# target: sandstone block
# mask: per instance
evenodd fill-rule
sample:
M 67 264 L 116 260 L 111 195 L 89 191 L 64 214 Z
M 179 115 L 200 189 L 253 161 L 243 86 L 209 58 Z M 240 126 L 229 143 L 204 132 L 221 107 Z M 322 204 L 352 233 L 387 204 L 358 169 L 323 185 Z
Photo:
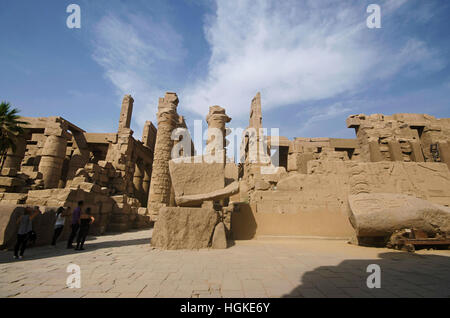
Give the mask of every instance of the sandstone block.
M 13 168 L 3 168 L 1 172 L 2 177 L 3 176 L 14 177 L 17 175 L 17 170 Z
M 158 220 L 156 223 L 151 241 L 152 246 L 163 249 L 199 249 L 209 247 L 212 235 L 219 218 L 219 214 L 211 207 L 205 208 L 162 207 L 159 211 Z
M 211 192 L 217 190 L 223 189 L 225 185 L 225 168 L 223 163 L 184 163 L 180 161 L 171 160 L 169 163 L 170 174 L 173 186 L 176 196 L 194 195 Z
M 214 249 L 226 249 L 227 247 L 227 242 L 225 226 L 223 222 L 219 222 L 215 227 L 212 241 L 212 246 L 210 246 Z
M 271 185 L 267 182 L 263 180 L 257 180 L 255 183 L 255 190 L 269 190 Z
M 367 237 L 374 236 L 386 236 L 391 235 L 394 231 L 409 228 L 413 228 L 422 230 L 430 234 L 436 233 L 439 230 L 450 235 L 450 208 L 411 196 L 402 194 L 382 193 L 363 193 L 349 196 L 350 211 L 350 222 L 355 229 L 357 236 Z
M 22 179 L 13 177 L 6 177 L 2 176 L 1 178 L 0 176 L 0 187 L 10 187 L 23 186 L 25 183 Z

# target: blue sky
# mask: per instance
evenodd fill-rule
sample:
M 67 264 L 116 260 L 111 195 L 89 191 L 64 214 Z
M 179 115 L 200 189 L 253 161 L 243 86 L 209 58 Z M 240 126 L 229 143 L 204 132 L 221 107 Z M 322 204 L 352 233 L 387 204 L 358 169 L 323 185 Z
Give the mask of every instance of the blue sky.
M 262 95 L 264 127 L 280 127 L 280 134 L 289 137 L 333 137 L 354 138 L 354 131 L 345 127 L 347 115 L 361 113 L 379 113 L 390 114 L 403 112 L 426 113 L 439 117 L 450 117 L 450 2 L 435 0 L 350 1 L 284 0 L 218 1 L 196 0 L 129 0 L 125 1 L 103 0 L 88 1 L 80 0 L 1 0 L 0 5 L 0 99 L 10 101 L 25 116 L 61 116 L 90 132 L 111 132 L 117 129 L 121 100 L 124 94 L 131 93 L 136 101 L 132 127 L 139 138 L 145 120 L 155 120 L 158 99 L 167 91 L 177 92 L 180 99 L 179 113 L 185 116 L 190 127 L 195 119 L 205 119 L 209 106 L 218 105 L 225 107 L 232 118 L 231 127 L 247 127 L 251 99 L 259 90 Z M 366 8 L 372 2 L 381 6 L 382 29 L 369 29 L 366 25 Z M 71 2 L 81 6 L 81 29 L 68 29 L 66 8 Z

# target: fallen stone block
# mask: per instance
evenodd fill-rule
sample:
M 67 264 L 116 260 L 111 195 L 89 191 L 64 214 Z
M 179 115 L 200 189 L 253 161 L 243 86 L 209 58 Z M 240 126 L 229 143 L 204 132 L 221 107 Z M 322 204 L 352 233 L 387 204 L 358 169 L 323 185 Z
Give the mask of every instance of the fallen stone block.
M 397 230 L 408 228 L 412 228 L 420 230 L 432 235 L 441 232 L 450 234 L 450 208 L 445 206 L 432 203 L 409 195 L 388 193 L 362 193 L 349 196 L 350 212 L 349 218 L 352 225 L 355 229 L 357 237 L 389 236 Z

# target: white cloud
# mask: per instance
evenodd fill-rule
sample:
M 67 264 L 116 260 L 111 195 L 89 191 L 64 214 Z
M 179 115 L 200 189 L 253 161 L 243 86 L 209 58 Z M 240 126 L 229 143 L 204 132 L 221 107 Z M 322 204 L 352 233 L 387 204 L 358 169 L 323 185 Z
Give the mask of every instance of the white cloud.
M 119 107 L 121 102 L 120 98 L 127 94 L 131 94 L 135 100 L 135 109 L 133 119 L 141 129 L 146 120 L 154 120 L 157 109 L 158 98 L 164 95 L 165 87 L 170 80 L 168 74 L 184 56 L 184 50 L 182 44 L 182 38 L 169 24 L 159 21 L 155 21 L 150 17 L 143 17 L 138 15 L 128 14 L 121 17 L 116 15 L 108 14 L 97 23 L 95 30 L 95 34 L 93 58 L 104 68 L 106 78 L 110 80 L 115 87 L 118 95 L 117 106 Z M 141 131 L 136 131 L 136 135 L 140 135 Z
M 192 75 L 180 73 L 179 68 L 186 54 L 182 36 L 162 16 L 157 22 L 150 16 L 133 15 L 128 13 L 120 15 L 106 15 L 96 25 L 93 57 L 105 70 L 105 76 L 115 85 L 119 96 L 130 92 L 135 99 L 135 120 L 141 128 L 145 120 L 154 120 L 157 109 L 158 98 L 163 96 L 166 90 L 179 90 L 180 112 L 191 111 L 204 118 L 210 105 L 222 105 L 236 122 L 248 118 L 251 98 L 260 90 L 262 94 L 263 111 L 289 105 L 299 105 L 308 102 L 348 96 L 360 92 L 381 80 L 388 84 L 394 76 L 401 74 L 409 75 L 441 69 L 445 64 L 438 53 L 416 38 L 411 38 L 400 41 L 377 35 L 386 30 L 368 29 L 366 25 L 367 14 L 365 5 L 338 1 L 255 0 L 249 1 L 228 0 L 216 1 L 214 14 L 205 18 L 204 32 L 211 51 L 205 76 L 192 80 Z M 316 113 L 310 113 L 311 117 L 303 126 L 302 131 L 316 121 L 340 116 L 350 108 L 334 104 Z M 393 0 L 380 3 L 382 7 L 382 19 L 386 19 L 397 10 L 404 7 L 406 0 Z
M 230 115 L 239 118 L 248 116 L 250 100 L 258 91 L 262 91 L 263 107 L 267 109 L 305 102 L 330 98 L 343 93 L 352 93 L 362 89 L 373 79 L 387 79 L 409 66 L 422 70 L 435 70 L 442 67 L 441 60 L 434 58 L 436 54 L 423 43 L 415 39 L 410 39 L 397 49 L 374 39 L 374 32 L 382 31 L 366 28 L 367 15 L 365 6 L 345 3 L 341 1 L 278 1 L 272 0 L 250 1 L 231 1 L 217 1 L 217 11 L 215 16 L 210 17 L 205 28 L 205 33 L 212 52 L 208 67 L 208 75 L 186 87 L 181 98 L 186 107 L 200 114 L 206 114 L 209 106 L 217 104 L 225 107 Z M 405 0 L 387 1 L 382 13 L 384 18 L 405 4 Z

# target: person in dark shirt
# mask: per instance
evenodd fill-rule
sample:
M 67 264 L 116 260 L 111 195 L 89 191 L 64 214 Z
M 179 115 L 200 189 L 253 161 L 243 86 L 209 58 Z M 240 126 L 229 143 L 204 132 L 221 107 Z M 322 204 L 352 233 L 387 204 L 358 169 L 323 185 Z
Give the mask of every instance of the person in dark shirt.
M 26 207 L 23 215 L 18 218 L 17 223 L 19 227 L 17 234 L 17 241 L 15 245 L 14 252 L 14 257 L 15 259 L 19 258 L 22 259 L 32 230 L 32 221 L 40 212 L 39 207 L 33 211 L 30 207 Z M 20 249 L 20 255 L 18 254 Z
M 81 214 L 79 222 L 80 223 L 80 227 L 77 240 L 77 245 L 76 250 L 84 250 L 84 244 L 89 231 L 90 225 L 91 224 L 95 221 L 94 217 L 91 214 L 91 208 L 87 208 L 85 212 Z
M 79 222 L 81 214 L 82 214 L 82 207 L 84 203 L 83 201 L 79 201 L 78 204 L 77 208 L 74 209 L 72 215 L 72 219 L 71 228 L 72 230 L 67 243 L 67 248 L 69 249 L 74 248 L 73 243 L 73 241 L 76 236 L 80 226 Z

